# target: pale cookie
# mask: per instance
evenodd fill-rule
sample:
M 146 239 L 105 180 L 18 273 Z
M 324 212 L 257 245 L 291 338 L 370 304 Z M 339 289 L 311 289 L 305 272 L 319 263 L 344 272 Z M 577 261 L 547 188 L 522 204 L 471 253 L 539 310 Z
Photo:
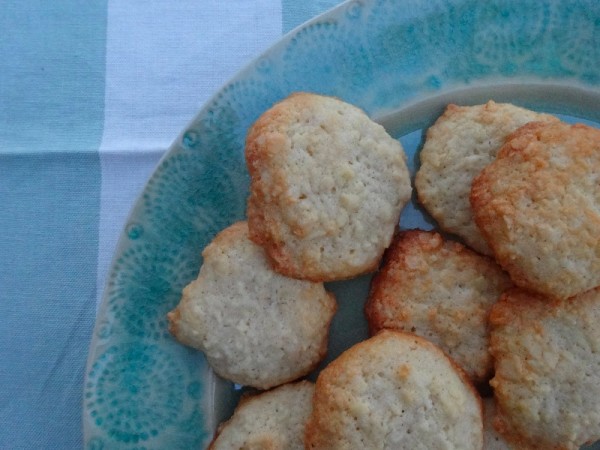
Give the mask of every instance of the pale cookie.
M 384 330 L 377 335 L 350 348 L 326 367 L 320 374 L 316 382 L 312 413 L 307 424 L 305 440 L 306 449 L 348 450 L 365 449 L 454 449 L 459 450 L 482 449 L 483 441 L 481 400 L 465 375 L 438 347 L 421 337 L 397 331 Z
M 170 331 L 180 342 L 203 351 L 209 363 L 218 375 L 240 384 L 265 389 L 299 378 L 313 370 L 326 353 L 329 324 L 336 310 L 336 304 L 333 295 L 326 292 L 322 283 L 316 283 L 284 277 L 271 269 L 263 249 L 249 240 L 247 224 L 242 221 L 222 231 L 202 252 L 204 261 L 197 279 L 184 288 L 181 301 L 175 310 L 169 313 Z
M 473 221 L 469 196 L 472 181 L 486 165 L 492 162 L 507 136 L 521 126 L 531 121 L 551 121 L 559 120 L 552 116 L 538 113 L 509 104 L 496 103 L 490 100 L 487 104 L 471 106 L 448 105 L 442 116 L 427 130 L 425 143 L 420 153 L 420 167 L 415 178 L 415 185 L 419 200 L 430 214 L 435 218 L 441 228 L 460 237 L 470 246 L 481 253 L 491 255 L 491 251 Z
M 414 333 L 430 340 L 447 353 L 469 376 L 476 383 L 486 382 L 492 371 L 493 362 L 488 350 L 489 341 L 488 318 L 490 308 L 498 299 L 503 291 L 512 285 L 508 276 L 492 259 L 478 254 L 457 242 L 445 241 L 439 233 L 417 230 L 399 232 L 385 255 L 382 267 L 373 280 L 365 311 L 372 335 L 385 327 Z
M 584 125 L 570 125 L 560 122 L 550 123 L 531 123 L 517 130 L 502 148 L 496 160 L 482 171 L 472 184 L 471 199 L 475 220 L 494 252 L 496 259 L 509 273 L 515 284 L 552 297 L 566 298 L 600 285 L 600 130 Z
M 315 385 L 307 381 L 283 385 L 272 390 L 248 397 L 243 397 L 229 420 L 219 426 L 217 433 L 208 450 L 304 450 L 303 440 L 305 425 L 312 409 L 312 397 Z
M 568 300 L 554 300 L 516 288 L 507 291 L 493 308 L 490 316 L 491 330 L 491 351 L 495 359 L 495 375 L 491 382 L 497 403 L 497 412 L 494 424 L 497 430 L 510 442 L 515 443 L 516 447 L 544 450 L 574 450 L 585 444 L 600 439 L 600 309 L 600 289 L 595 289 Z
M 400 143 L 388 135 L 382 126 L 375 123 L 360 109 L 334 98 L 298 92 L 278 103 L 262 115 L 250 129 L 247 138 L 246 155 L 251 181 L 247 212 L 251 239 L 264 247 L 277 271 L 291 277 L 321 281 L 344 279 L 375 270 L 384 251 L 390 242 L 401 211 L 411 196 L 410 176 L 405 162 L 406 156 Z

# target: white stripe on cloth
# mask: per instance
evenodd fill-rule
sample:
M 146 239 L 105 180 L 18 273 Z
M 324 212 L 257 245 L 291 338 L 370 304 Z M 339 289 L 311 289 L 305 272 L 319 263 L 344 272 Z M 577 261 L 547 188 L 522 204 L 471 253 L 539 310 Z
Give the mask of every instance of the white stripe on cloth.
M 118 238 L 125 225 L 128 213 L 162 154 L 206 101 L 229 79 L 252 59 L 257 56 L 279 38 L 282 32 L 281 0 L 193 0 L 171 2 L 142 0 L 128 1 L 109 0 L 108 9 L 104 130 L 100 150 L 102 177 L 97 286 L 97 307 L 101 299 L 106 278 Z

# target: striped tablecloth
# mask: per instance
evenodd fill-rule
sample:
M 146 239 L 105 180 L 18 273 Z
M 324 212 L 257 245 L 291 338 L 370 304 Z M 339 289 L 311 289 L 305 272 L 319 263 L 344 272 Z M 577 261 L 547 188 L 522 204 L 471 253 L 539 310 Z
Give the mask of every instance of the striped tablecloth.
M 81 415 L 82 385 L 89 342 L 110 261 L 125 218 L 161 155 L 208 98 L 243 66 L 295 26 L 336 4 L 339 0 L 226 0 L 143 0 L 84 0 L 3 0 L 0 21 L 0 449 L 69 449 L 82 447 Z

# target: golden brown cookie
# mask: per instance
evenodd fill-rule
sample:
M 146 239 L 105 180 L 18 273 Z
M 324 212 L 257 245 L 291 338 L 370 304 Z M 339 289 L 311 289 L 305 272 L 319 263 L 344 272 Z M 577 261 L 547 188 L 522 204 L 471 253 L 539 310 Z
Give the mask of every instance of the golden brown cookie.
M 487 381 L 492 371 L 493 362 L 488 350 L 489 341 L 488 318 L 490 308 L 498 299 L 503 291 L 512 285 L 507 274 L 490 258 L 480 255 L 457 242 L 445 240 L 436 232 L 416 230 L 399 232 L 385 255 L 382 267 L 373 279 L 365 310 L 370 329 L 373 334 L 384 328 L 392 328 L 414 333 L 430 340 L 441 348 L 477 383 Z
M 360 109 L 334 98 L 306 93 L 296 93 L 273 106 L 254 123 L 247 136 L 246 155 L 251 181 L 247 212 L 251 239 L 264 247 L 277 271 L 288 276 L 316 281 L 327 281 L 349 278 L 376 269 L 383 252 L 390 242 L 401 211 L 411 196 L 410 179 L 402 146 Z
M 208 450 L 304 450 L 303 440 L 305 425 L 312 409 L 312 397 L 314 390 L 314 385 L 306 380 L 298 383 L 283 385 L 269 391 L 242 398 L 230 419 L 219 426 L 217 433 Z
M 566 298 L 600 285 L 600 130 L 584 125 L 571 125 L 560 122 L 527 124 L 514 133 L 500 151 L 496 160 L 484 169 L 472 184 L 471 201 L 475 220 L 494 252 L 496 259 L 509 273 L 515 284 L 552 297 Z
M 415 184 L 419 200 L 443 229 L 459 236 L 470 246 L 481 253 L 491 255 L 491 251 L 473 220 L 469 196 L 472 181 L 482 169 L 494 160 L 498 151 L 509 135 L 521 126 L 532 121 L 557 121 L 555 117 L 534 112 L 511 104 L 490 101 L 485 104 L 469 106 L 448 105 L 445 111 L 427 131 L 424 145 L 420 153 L 420 167 L 416 175 Z
M 313 401 L 313 411 L 306 426 L 305 449 L 435 449 L 440 448 L 461 450 L 482 449 L 483 441 L 481 400 L 465 375 L 440 349 L 428 341 L 412 334 L 389 330 L 385 330 L 375 336 L 352 347 L 331 363 L 320 374 L 316 383 Z
M 567 300 L 556 300 L 515 288 L 507 291 L 493 308 L 490 316 L 491 330 L 491 351 L 495 359 L 495 375 L 491 382 L 497 403 L 497 413 L 493 424 L 501 434 L 518 448 L 575 450 L 584 444 L 600 439 L 600 309 L 600 289 L 595 289 Z

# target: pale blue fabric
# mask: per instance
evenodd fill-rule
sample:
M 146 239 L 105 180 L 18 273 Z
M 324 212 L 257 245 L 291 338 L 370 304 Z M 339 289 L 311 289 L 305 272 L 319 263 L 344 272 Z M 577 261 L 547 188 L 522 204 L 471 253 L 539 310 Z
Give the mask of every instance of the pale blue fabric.
M 79 448 L 81 444 L 81 426 L 82 380 L 91 331 L 95 315 L 95 300 L 99 175 L 97 154 L 85 152 L 59 153 L 45 153 L 0 155 L 0 196 L 2 200 L 0 252 L 0 425 L 0 449 Z
M 96 276 L 100 182 L 99 147 L 103 130 L 104 72 L 106 25 L 106 2 L 26 0 L 2 1 L 0 16 L 0 443 L 0 449 L 61 449 L 82 448 L 81 420 L 82 383 L 91 332 L 95 318 Z
M 108 0 L 85 1 L 69 0 L 4 0 L 0 9 L 0 375 L 0 449 L 70 449 L 82 447 L 81 410 L 84 369 L 96 312 L 97 274 L 101 182 L 101 167 L 99 153 L 104 125 L 105 69 Z M 284 32 L 339 2 L 318 0 L 297 3 L 282 1 L 282 22 Z
M 0 153 L 94 152 L 98 148 L 102 132 L 104 89 L 104 71 L 106 24 L 106 0 L 90 2 L 73 0 L 46 1 L 42 0 L 3 0 L 0 17 Z

